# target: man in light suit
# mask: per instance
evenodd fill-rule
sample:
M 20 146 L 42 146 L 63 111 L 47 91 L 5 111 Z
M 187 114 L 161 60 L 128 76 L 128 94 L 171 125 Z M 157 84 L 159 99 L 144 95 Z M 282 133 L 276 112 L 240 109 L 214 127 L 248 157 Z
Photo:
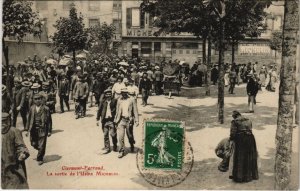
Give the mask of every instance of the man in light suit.
M 134 152 L 134 147 L 135 141 L 133 135 L 133 125 L 130 129 L 131 123 L 135 123 L 135 126 L 138 126 L 139 122 L 138 115 L 137 105 L 134 99 L 129 98 L 127 88 L 123 88 L 122 90 L 121 88 L 121 98 L 119 98 L 117 103 L 115 119 L 114 120 L 115 124 L 117 124 L 117 131 L 119 143 L 119 153 L 118 158 L 122 158 L 125 154 L 124 149 L 125 149 L 124 142 L 125 130 L 130 143 L 131 148 L 131 152 Z

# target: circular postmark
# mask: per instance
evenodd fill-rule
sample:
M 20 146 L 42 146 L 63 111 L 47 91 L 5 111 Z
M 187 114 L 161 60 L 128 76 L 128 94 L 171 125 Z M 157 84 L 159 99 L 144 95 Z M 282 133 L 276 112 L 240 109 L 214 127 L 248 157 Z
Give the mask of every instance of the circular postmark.
M 193 167 L 194 160 L 193 151 L 191 144 L 184 139 L 184 137 L 181 137 L 184 144 L 183 145 L 184 154 L 182 160 L 181 167 L 180 169 L 156 168 L 149 168 L 145 167 L 145 151 L 141 149 L 137 154 L 136 157 L 137 167 L 141 175 L 146 181 L 152 185 L 159 187 L 166 188 L 172 187 L 177 185 L 184 181 L 190 173 Z M 148 136 L 144 139 L 147 140 Z M 177 138 L 179 137 L 181 136 L 177 136 Z

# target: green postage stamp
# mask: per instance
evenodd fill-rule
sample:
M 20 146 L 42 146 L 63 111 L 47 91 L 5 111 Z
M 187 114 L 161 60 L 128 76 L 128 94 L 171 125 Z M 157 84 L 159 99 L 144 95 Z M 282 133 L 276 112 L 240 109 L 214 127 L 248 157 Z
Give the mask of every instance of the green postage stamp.
M 184 130 L 184 123 L 179 121 L 145 121 L 144 125 L 144 168 L 150 168 L 168 170 L 181 170 L 183 162 L 184 156 L 185 141 L 184 136 L 185 135 Z

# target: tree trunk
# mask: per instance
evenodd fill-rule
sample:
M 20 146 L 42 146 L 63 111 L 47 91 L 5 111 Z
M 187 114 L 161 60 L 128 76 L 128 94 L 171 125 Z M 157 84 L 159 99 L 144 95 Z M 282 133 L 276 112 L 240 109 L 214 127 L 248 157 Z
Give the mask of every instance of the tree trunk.
M 232 41 L 232 65 L 235 61 L 235 51 L 234 47 L 235 45 L 234 41 Z
M 202 51 L 202 63 L 206 63 L 206 43 L 207 37 L 205 36 L 203 36 Z
M 2 39 L 3 47 L 3 52 L 6 64 L 6 72 L 7 74 L 6 79 L 6 83 L 5 81 L 6 85 L 8 94 L 10 97 L 12 94 L 12 84 L 10 83 L 9 68 L 9 49 L 5 42 L 4 37 L 3 35 Z
M 275 50 L 275 65 L 277 61 L 277 50 Z
M 71 51 L 73 52 L 73 56 L 74 68 L 76 68 L 76 51 L 75 50 Z
M 218 119 L 221 124 L 225 123 L 224 122 L 224 23 L 221 18 L 220 22 L 219 41 L 219 69 L 218 94 Z
M 211 36 L 209 33 L 208 40 L 208 48 L 207 63 L 207 72 L 206 76 L 207 74 L 206 87 L 206 96 L 210 96 L 210 92 L 211 76 Z
M 297 38 L 297 30 L 299 30 L 298 2 L 290 0 L 285 0 L 285 8 L 284 17 L 283 32 L 282 55 L 282 62 L 280 74 L 279 101 L 278 117 L 277 122 L 276 141 L 275 172 L 275 190 L 288 190 L 291 178 L 291 162 L 292 146 L 293 118 L 294 102 L 295 80 L 296 60 Z

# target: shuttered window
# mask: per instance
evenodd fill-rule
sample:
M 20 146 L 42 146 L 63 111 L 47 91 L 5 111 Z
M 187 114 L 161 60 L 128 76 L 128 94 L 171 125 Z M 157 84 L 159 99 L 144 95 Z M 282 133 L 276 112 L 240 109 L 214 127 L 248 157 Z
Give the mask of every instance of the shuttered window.
M 127 28 L 131 28 L 132 24 L 132 8 L 127 8 L 126 13 L 127 14 L 126 19 L 126 24 Z

